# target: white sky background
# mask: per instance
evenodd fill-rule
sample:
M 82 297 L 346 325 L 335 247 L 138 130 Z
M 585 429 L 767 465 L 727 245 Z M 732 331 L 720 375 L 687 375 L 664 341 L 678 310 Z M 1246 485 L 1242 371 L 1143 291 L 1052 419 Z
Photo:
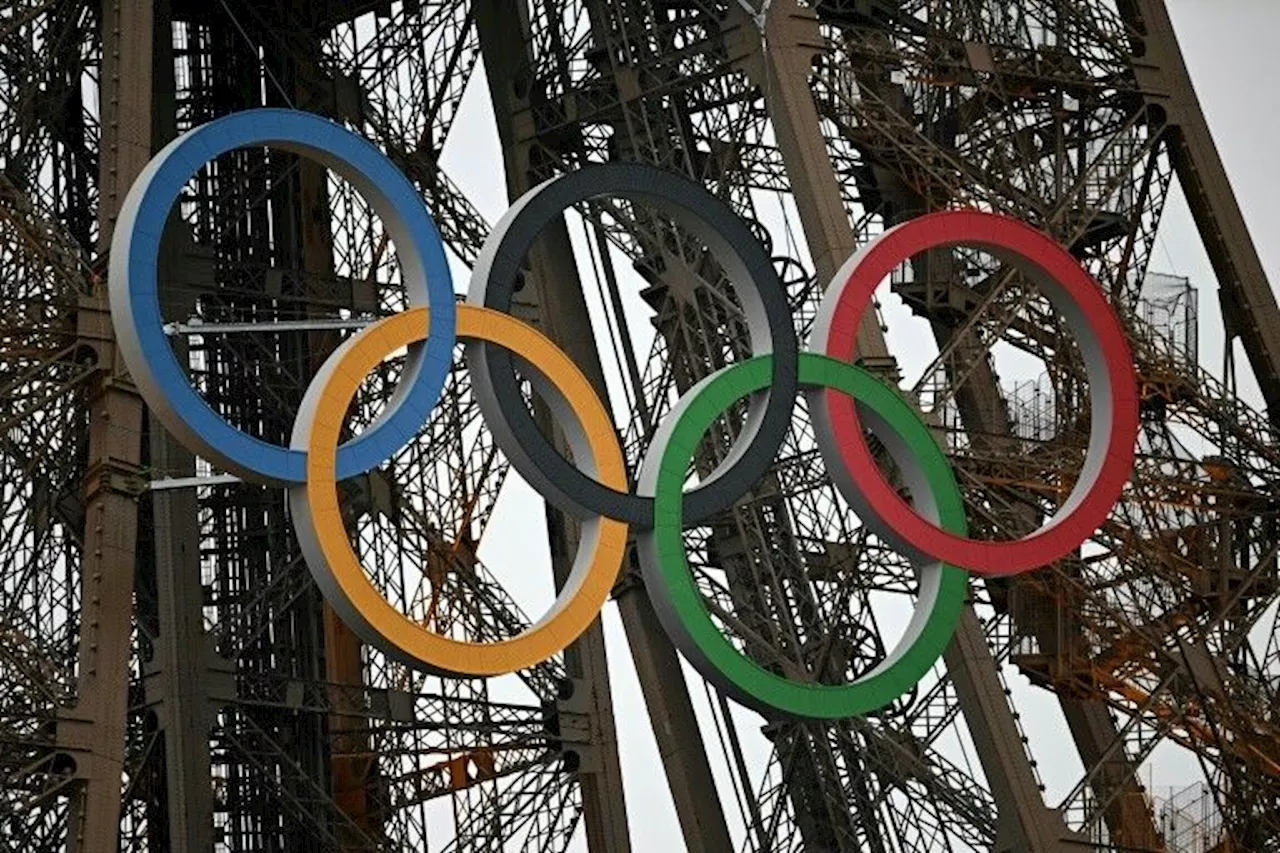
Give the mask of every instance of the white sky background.
M 1211 128 L 1271 281 L 1280 281 L 1280 251 L 1270 239 L 1280 225 L 1280 214 L 1270 205 L 1275 188 L 1280 186 L 1280 164 L 1270 143 L 1280 128 L 1274 61 L 1276 32 L 1280 30 L 1280 4 L 1270 0 L 1168 0 L 1183 50 Z M 616 607 L 611 602 L 603 613 L 633 846 L 638 850 L 682 850 L 683 842 Z M 541 500 L 513 473 L 509 479 L 480 552 L 484 561 L 532 616 L 543 611 L 553 598 Z M 493 126 L 487 86 L 481 72 L 475 75 L 443 155 L 444 168 L 492 223 L 507 207 L 500 152 Z M 1213 274 L 1175 181 L 1151 270 L 1189 277 L 1200 292 L 1200 359 L 1215 375 L 1221 372 L 1223 338 Z M 1073 748 L 1064 759 L 1052 753 L 1070 740 L 1055 699 L 1009 668 L 1006 675 L 1047 789 L 1047 802 L 1055 805 L 1080 777 L 1081 769 Z M 704 724 L 703 732 L 736 843 L 741 844 L 742 832 L 726 771 L 708 714 L 709 705 L 701 679 L 686 667 L 687 680 Z M 1141 775 L 1159 792 L 1197 782 L 1199 774 L 1193 759 L 1175 746 L 1160 749 Z M 760 717 L 738 710 L 738 722 L 757 783 L 769 750 L 759 733 Z M 648 311 L 634 286 L 623 289 L 639 358 L 648 357 Z M 893 321 L 897 312 L 886 304 L 890 323 L 889 344 L 908 377 L 919 375 L 922 357 Z M 1259 402 L 1242 353 L 1237 353 L 1241 387 L 1254 403 Z M 610 387 L 616 411 L 622 398 L 614 375 Z M 588 290 L 595 288 L 588 266 L 580 259 Z M 456 286 L 464 290 L 468 279 L 460 268 Z M 612 355 L 603 352 L 606 369 L 612 373 Z M 597 324 L 597 341 L 606 341 L 603 327 Z M 962 761 L 962 754 L 946 749 L 953 760 Z M 570 225 L 580 245 L 581 230 Z M 620 273 L 630 268 L 620 261 Z

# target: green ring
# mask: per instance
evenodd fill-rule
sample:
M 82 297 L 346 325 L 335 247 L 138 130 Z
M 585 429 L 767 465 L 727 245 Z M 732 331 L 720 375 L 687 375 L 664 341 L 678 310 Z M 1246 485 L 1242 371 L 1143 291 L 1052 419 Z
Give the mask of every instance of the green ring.
M 683 489 L 694 452 L 717 417 L 736 401 L 769 386 L 772 374 L 772 355 L 763 355 L 727 367 L 704 379 L 685 394 L 656 436 L 640 472 L 641 488 L 654 494 L 654 527 L 638 536 L 638 551 L 648 593 L 669 636 L 704 678 L 743 704 L 763 713 L 778 712 L 814 719 L 838 719 L 864 715 L 888 705 L 908 691 L 931 669 L 950 643 L 967 597 L 968 571 L 936 562 L 920 566 L 922 598 L 932 593 L 933 605 L 925 612 L 926 601 L 919 602 L 906 636 L 880 665 L 856 681 L 839 686 L 797 682 L 768 671 L 736 649 L 714 623 L 687 562 L 683 537 Z M 799 376 L 802 386 L 834 389 L 852 396 L 898 434 L 912 453 L 933 495 L 940 527 L 963 536 L 967 531 L 963 502 L 951 468 L 925 423 L 898 392 L 858 366 L 813 353 L 800 354 Z

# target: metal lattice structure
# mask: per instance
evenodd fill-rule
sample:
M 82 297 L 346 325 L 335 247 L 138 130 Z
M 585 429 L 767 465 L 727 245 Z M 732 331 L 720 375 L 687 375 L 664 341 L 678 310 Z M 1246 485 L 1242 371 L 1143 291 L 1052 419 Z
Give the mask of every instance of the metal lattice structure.
M 229 112 L 269 104 L 319 112 L 371 138 L 419 187 L 461 272 L 474 260 L 490 226 L 441 161 L 468 90 L 487 84 L 509 197 L 583 163 L 622 159 L 657 164 L 699 180 L 752 224 L 774 258 L 804 337 L 826 284 L 853 249 L 892 225 L 929 211 L 964 205 L 1017 216 L 1055 235 L 1100 282 L 1129 331 L 1142 389 L 1143 429 L 1133 479 L 1105 527 L 1071 559 L 1014 580 L 976 580 L 956 640 L 933 675 L 883 713 L 839 723 L 750 722 L 719 699 L 700 726 L 689 680 L 658 625 L 633 566 L 614 592 L 686 847 L 692 851 L 1280 851 L 1280 654 L 1276 420 L 1280 411 L 1280 314 L 1215 151 L 1162 0 L 676 0 L 409 0 L 5 1 L 0 12 L 0 487 L 0 848 L 25 851 L 629 850 L 638 834 L 629 823 L 602 630 L 596 626 L 562 657 L 500 684 L 425 676 L 362 646 L 326 605 L 301 562 L 282 492 L 220 477 L 150 420 L 114 349 L 103 281 L 112 225 L 125 191 L 151 155 L 180 132 Z M 271 442 L 287 443 L 295 409 L 315 369 L 352 328 L 404 307 L 394 246 L 354 190 L 316 165 L 277 151 L 247 148 L 217 159 L 190 182 L 167 228 L 161 261 L 166 319 L 202 393 L 232 423 Z M 1087 439 L 1081 358 L 1047 301 L 1019 276 L 979 251 L 953 250 L 912 258 L 887 285 L 937 351 L 918 379 L 904 382 L 884 329 L 906 314 L 869 316 L 860 335 L 862 363 L 895 383 L 925 412 L 956 467 L 975 535 L 1009 539 L 1037 527 L 1069 490 Z M 824 474 L 800 404 L 774 472 L 730 511 L 686 535 L 692 564 L 720 626 L 764 666 L 834 682 L 868 671 L 885 655 L 884 604 L 900 608 L 916 591 L 913 570 L 862 528 Z M 750 348 L 716 260 L 692 237 L 639 204 L 598 200 L 549 230 L 530 256 L 520 310 L 569 352 L 603 393 L 610 372 L 633 419 L 618 426 L 633 466 L 679 392 Z M 460 359 L 430 424 L 386 466 L 343 485 L 348 528 L 376 583 L 408 614 L 451 636 L 487 641 L 512 635 L 531 621 L 478 554 L 508 467 L 483 426 Z M 1150 259 L 1172 181 L 1184 191 L 1218 279 L 1229 354 L 1238 340 L 1249 364 L 1201 365 L 1192 284 L 1159 276 Z M 1055 698 L 1082 769 L 1062 799 L 1047 798 L 1007 678 L 1016 671 Z M 1145 790 L 1138 770 L 1158 747 L 1195 758 L 1204 779 L 1166 799 Z M 371 422 L 399 376 L 394 360 L 363 386 L 350 428 Z M 546 524 L 558 583 L 577 531 L 552 510 Z M 710 470 L 741 422 L 731 412 L 701 449 L 697 469 Z M 653 325 L 637 334 L 619 293 L 639 286 Z M 1237 394 L 1236 374 L 1248 369 L 1264 395 L 1262 411 Z M 1013 363 L 1036 365 L 1032 380 L 1002 377 Z M 611 322 L 591 330 L 590 292 Z

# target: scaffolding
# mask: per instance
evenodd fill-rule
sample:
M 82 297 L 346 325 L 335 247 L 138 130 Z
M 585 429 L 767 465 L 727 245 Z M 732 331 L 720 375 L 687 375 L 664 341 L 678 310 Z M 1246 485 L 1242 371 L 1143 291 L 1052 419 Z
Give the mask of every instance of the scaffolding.
M 1180 790 L 1171 790 L 1163 797 L 1155 795 L 1155 807 L 1160 831 L 1168 846 L 1168 853 L 1222 853 L 1223 831 L 1222 816 L 1213 797 L 1213 793 L 1206 785 L 1192 785 Z
M 1198 293 L 1188 278 L 1153 272 L 1147 275 L 1141 287 L 1136 314 L 1160 350 L 1180 365 L 1198 365 L 1199 346 L 1198 311 Z

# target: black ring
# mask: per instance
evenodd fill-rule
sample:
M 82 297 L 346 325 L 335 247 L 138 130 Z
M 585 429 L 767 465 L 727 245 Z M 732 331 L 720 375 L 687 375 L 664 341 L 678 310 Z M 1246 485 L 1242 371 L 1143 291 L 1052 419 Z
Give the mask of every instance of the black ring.
M 642 163 L 592 164 L 539 185 L 516 201 L 494 228 L 475 263 L 467 301 L 510 314 L 518 280 L 530 248 L 544 227 L 575 204 L 601 197 L 626 198 L 651 204 L 704 241 L 720 262 L 746 314 L 753 355 L 774 354 L 771 389 L 751 397 L 747 421 L 731 452 L 708 478 L 685 496 L 685 519 L 692 524 L 730 507 L 768 472 L 788 432 L 798 391 L 798 344 L 786 292 L 766 252 L 747 224 L 717 197 L 684 176 Z M 481 342 L 467 342 L 465 351 L 475 397 L 495 440 L 519 473 L 552 504 L 576 517 L 604 516 L 646 528 L 653 527 L 653 498 L 611 490 L 570 463 L 539 430 L 525 404 L 510 352 Z

